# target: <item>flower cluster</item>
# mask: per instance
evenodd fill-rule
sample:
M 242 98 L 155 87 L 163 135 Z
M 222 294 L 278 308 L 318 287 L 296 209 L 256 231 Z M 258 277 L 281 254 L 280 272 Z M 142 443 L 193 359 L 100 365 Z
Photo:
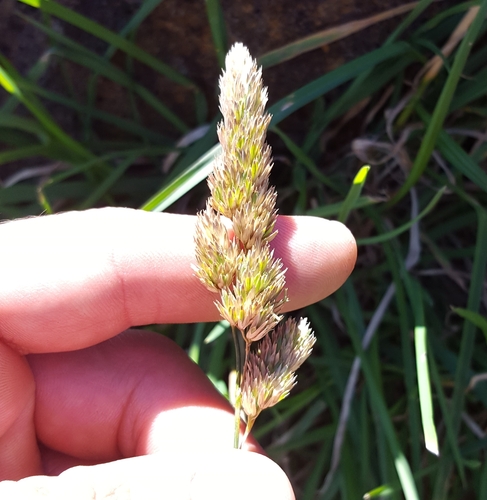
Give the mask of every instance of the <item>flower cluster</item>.
M 195 237 L 197 265 L 195 271 L 201 282 L 210 290 L 221 295 L 215 303 L 222 317 L 230 323 L 233 331 L 240 330 L 245 346 L 245 359 L 238 358 L 239 343 L 236 337 L 237 361 L 237 383 L 236 414 L 239 422 L 241 406 L 247 416 L 247 433 L 260 411 L 275 404 L 287 395 L 295 383 L 295 371 L 309 355 L 315 339 L 306 320 L 301 319 L 299 323 L 291 319 L 278 326 L 282 318 L 281 309 L 287 299 L 285 284 L 285 270 L 280 259 L 275 258 L 269 244 L 276 234 L 276 190 L 268 184 L 272 164 L 271 148 L 265 143 L 266 131 L 272 117 L 265 112 L 268 91 L 263 87 L 261 72 L 245 46 L 237 42 L 226 56 L 226 69 L 220 79 L 220 104 L 223 120 L 218 127 L 218 135 L 223 151 L 215 161 L 214 168 L 208 179 L 211 196 L 204 211 L 198 214 Z

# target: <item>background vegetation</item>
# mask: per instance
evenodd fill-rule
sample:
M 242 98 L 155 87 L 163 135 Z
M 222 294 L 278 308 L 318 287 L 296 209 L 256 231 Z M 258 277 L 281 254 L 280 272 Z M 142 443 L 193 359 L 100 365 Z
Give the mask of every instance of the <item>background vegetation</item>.
M 418 498 L 430 499 L 487 498 L 486 426 L 487 412 L 487 302 L 486 277 L 487 249 L 487 45 L 485 41 L 487 0 L 458 3 L 432 18 L 424 15 L 433 0 L 423 0 L 404 7 L 402 21 L 382 46 L 319 77 L 270 107 L 273 119 L 269 136 L 279 168 L 272 181 L 278 185 L 280 212 L 335 218 L 345 221 L 359 241 L 359 257 L 356 271 L 340 291 L 303 312 L 309 316 L 319 339 L 311 359 L 299 374 L 299 384 L 290 397 L 258 420 L 255 434 L 292 480 L 299 499 Z M 21 15 L 24 23 L 32 23 L 49 37 L 51 49 L 23 76 L 0 53 L 0 81 L 5 99 L 0 109 L 0 164 L 5 168 L 0 189 L 0 213 L 6 218 L 107 205 L 140 206 L 146 210 L 197 211 L 208 194 L 203 181 L 217 152 L 215 126 L 218 117 L 207 117 L 205 98 L 198 85 L 135 45 L 136 31 L 161 0 L 146 0 L 120 34 L 113 32 L 51 0 L 21 0 L 32 7 L 32 16 Z M 222 392 L 227 393 L 227 376 L 234 360 L 225 323 L 163 326 L 161 330 L 186 348 Z M 194 98 L 194 127 L 133 77 L 132 62 L 137 61 L 191 91 Z M 370 26 L 381 18 L 376 16 L 361 23 L 338 26 L 263 55 L 259 61 L 266 69 Z M 68 60 L 87 69 L 91 75 L 84 102 L 72 94 L 68 76 L 65 95 L 46 89 L 38 82 L 53 60 L 61 65 Z M 124 88 L 133 108 L 129 119 L 96 108 L 96 80 L 101 76 Z M 207 0 L 206 7 L 218 62 L 222 64 L 227 45 L 224 17 L 218 0 Z M 53 28 L 60 19 L 106 42 L 106 53 L 96 54 Z M 65 132 L 53 119 L 45 103 L 54 103 L 77 115 L 82 130 L 77 138 Z M 164 117 L 176 133 L 170 137 L 146 126 L 137 106 L 142 102 Z M 128 134 L 122 141 L 108 140 L 95 133 L 97 123 L 105 123 Z M 307 127 L 296 134 L 285 125 L 304 107 Z M 114 53 L 123 54 L 125 65 L 114 64 Z

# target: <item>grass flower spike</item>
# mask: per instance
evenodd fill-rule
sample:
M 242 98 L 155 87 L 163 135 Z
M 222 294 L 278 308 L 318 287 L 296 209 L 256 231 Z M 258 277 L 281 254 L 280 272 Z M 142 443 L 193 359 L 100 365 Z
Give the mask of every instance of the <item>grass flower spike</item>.
M 285 271 L 280 260 L 275 258 L 269 244 L 276 234 L 276 190 L 268 184 L 272 164 L 271 148 L 265 143 L 266 131 L 272 117 L 265 112 L 268 91 L 263 87 L 261 72 L 245 46 L 238 43 L 231 48 L 226 58 L 226 69 L 220 79 L 220 104 L 223 120 L 217 128 L 222 150 L 208 179 L 211 196 L 204 211 L 198 215 L 195 238 L 197 265 L 195 271 L 200 280 L 209 290 L 219 293 L 220 297 L 215 303 L 222 317 L 230 323 L 235 342 L 237 366 L 236 419 L 234 445 L 239 448 L 240 416 L 242 408 L 247 417 L 246 437 L 260 411 L 275 404 L 288 395 L 296 380 L 294 372 L 310 354 L 315 338 L 306 320 L 301 319 L 299 323 L 291 319 L 278 326 L 282 318 L 280 312 L 287 299 L 285 284 Z

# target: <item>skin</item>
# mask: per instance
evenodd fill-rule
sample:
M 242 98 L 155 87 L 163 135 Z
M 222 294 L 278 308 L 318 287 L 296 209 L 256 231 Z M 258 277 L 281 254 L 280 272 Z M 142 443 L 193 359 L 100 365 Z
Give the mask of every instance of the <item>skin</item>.
M 233 413 L 227 402 L 218 394 L 201 370 L 169 338 L 146 331 L 126 329 L 139 325 L 217 321 L 219 317 L 213 302 L 217 296 L 206 290 L 193 275 L 195 217 L 110 208 L 27 219 L 0 224 L 0 498 L 150 499 L 154 498 L 183 499 L 294 499 L 293 491 L 282 469 L 260 453 L 258 445 L 250 439 L 245 452 L 232 450 Z M 355 265 L 356 249 L 353 237 L 343 225 L 317 218 L 280 216 L 272 246 L 287 268 L 288 310 L 297 309 L 326 297 L 343 284 Z

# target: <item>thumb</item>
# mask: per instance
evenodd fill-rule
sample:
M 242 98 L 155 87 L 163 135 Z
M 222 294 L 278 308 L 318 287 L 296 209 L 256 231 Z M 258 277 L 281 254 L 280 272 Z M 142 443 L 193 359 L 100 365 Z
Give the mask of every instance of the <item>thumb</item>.
M 286 476 L 279 466 L 263 455 L 239 450 L 229 450 L 222 452 L 214 452 L 193 454 L 161 453 L 131 458 L 99 465 L 74 467 L 55 477 L 43 476 L 34 476 L 23 479 L 17 482 L 7 481 L 0 483 L 0 498 L 31 500 L 59 500 L 68 498 L 72 500 L 108 499 L 113 500 L 154 500 L 163 498 L 170 500 L 246 500 L 295 500 L 292 488 Z

